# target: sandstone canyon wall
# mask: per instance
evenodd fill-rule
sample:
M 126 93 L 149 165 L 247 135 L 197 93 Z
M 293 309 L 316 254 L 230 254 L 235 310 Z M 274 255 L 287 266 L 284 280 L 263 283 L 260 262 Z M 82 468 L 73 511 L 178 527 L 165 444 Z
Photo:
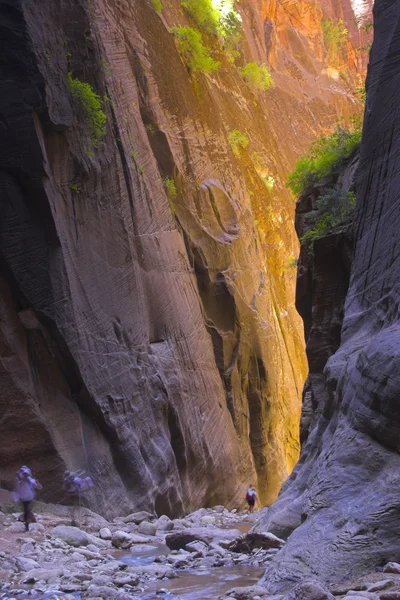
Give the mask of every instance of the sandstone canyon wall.
M 305 365 L 301 323 L 294 306 L 294 269 L 286 268 L 298 246 L 293 227 L 293 204 L 284 185 L 287 172 L 320 131 L 330 128 L 339 114 L 347 118 L 360 108 L 353 92 L 362 82 L 362 71 L 354 43 L 348 43 L 336 65 L 328 64 L 321 27 L 323 15 L 352 20 L 350 2 L 315 2 L 243 1 L 238 5 L 243 19 L 242 64 L 253 61 L 269 64 L 276 85 L 265 93 L 252 93 L 214 39 L 215 56 L 223 65 L 213 76 L 191 76 L 178 53 L 170 26 L 191 24 L 177 0 L 170 1 L 159 16 L 147 0 L 59 0 L 38 3 L 31 0 L 0 0 L 0 33 L 2 41 L 0 111 L 0 194 L 1 325 L 0 466 L 2 485 L 11 486 L 14 470 L 27 461 L 43 483 L 45 500 L 61 501 L 60 484 L 64 468 L 85 468 L 92 474 L 98 491 L 89 504 L 110 515 L 134 508 L 149 508 L 175 515 L 204 504 L 240 502 L 250 477 L 258 485 L 263 503 L 272 501 L 298 458 L 298 426 Z M 88 121 L 68 88 L 68 72 L 101 95 L 107 117 L 107 134 L 100 148 L 88 153 Z M 227 140 L 235 128 L 247 134 L 249 145 L 236 157 Z M 178 195 L 171 201 L 162 182 L 173 178 Z M 274 179 L 273 190 L 264 185 L 266 176 Z
M 400 400 L 399 249 L 399 146 L 397 110 L 398 106 L 399 3 L 377 0 L 374 9 L 374 39 L 367 82 L 367 101 L 357 180 L 357 205 L 354 230 L 354 251 L 349 287 L 345 301 L 339 348 L 329 359 L 314 391 L 318 411 L 308 423 L 309 430 L 299 463 L 267 517 L 258 527 L 289 536 L 287 543 L 265 575 L 264 584 L 272 592 L 289 589 L 295 581 L 312 578 L 331 584 L 358 576 L 399 558 L 399 501 L 400 461 L 399 456 Z M 310 302 L 314 300 L 313 315 L 309 319 L 309 329 L 328 322 L 339 306 L 328 302 L 333 286 L 327 285 L 325 294 L 304 301 L 304 306 L 311 310 Z M 334 233 L 315 248 L 316 269 L 331 245 L 336 245 L 336 265 L 344 254 L 343 244 Z M 339 293 L 348 270 L 348 260 L 335 277 Z M 328 328 L 320 327 L 326 346 L 329 341 Z M 320 319 L 325 307 L 325 321 Z M 320 278 L 313 282 L 318 289 Z

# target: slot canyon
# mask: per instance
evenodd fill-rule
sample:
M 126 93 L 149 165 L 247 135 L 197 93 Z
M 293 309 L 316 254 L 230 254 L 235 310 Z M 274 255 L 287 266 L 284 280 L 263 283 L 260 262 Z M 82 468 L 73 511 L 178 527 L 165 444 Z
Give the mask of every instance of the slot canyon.
M 271 598 L 279 600 L 400 600 L 400 416 L 399 233 L 397 169 L 397 81 L 400 62 L 400 2 L 365 0 L 0 0 L 0 199 L 0 598 L 198 600 Z M 30 522 L 18 512 L 15 476 L 26 464 L 40 483 Z M 88 491 L 72 495 L 65 486 L 66 471 L 91 480 Z M 257 491 L 256 512 L 246 510 L 246 491 L 251 483 Z

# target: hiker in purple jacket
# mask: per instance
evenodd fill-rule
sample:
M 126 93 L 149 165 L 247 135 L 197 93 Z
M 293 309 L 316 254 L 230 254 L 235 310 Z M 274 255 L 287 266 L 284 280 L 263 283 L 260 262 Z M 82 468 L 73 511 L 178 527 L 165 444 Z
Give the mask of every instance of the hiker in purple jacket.
M 64 471 L 63 489 L 68 493 L 72 501 L 72 525 L 77 527 L 76 512 L 78 509 L 78 516 L 79 516 L 81 501 L 81 497 L 83 492 L 94 486 L 92 479 L 88 476 L 83 478 L 78 475 L 78 473 L 71 471 Z
M 16 474 L 15 489 L 13 496 L 15 501 L 21 501 L 23 508 L 23 521 L 25 524 L 25 531 L 29 531 L 29 522 L 35 522 L 35 518 L 31 510 L 31 506 L 36 494 L 35 495 L 35 490 L 43 488 L 37 480 L 32 477 L 32 471 L 26 466 L 22 466 Z

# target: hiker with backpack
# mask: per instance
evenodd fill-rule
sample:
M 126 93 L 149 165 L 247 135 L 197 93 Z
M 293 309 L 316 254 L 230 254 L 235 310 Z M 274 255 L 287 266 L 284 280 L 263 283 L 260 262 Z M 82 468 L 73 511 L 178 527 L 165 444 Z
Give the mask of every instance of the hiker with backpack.
M 94 486 L 92 479 L 88 476 L 82 478 L 83 472 L 64 471 L 63 488 L 68 494 L 72 501 L 72 526 L 78 526 L 76 517 L 78 512 L 78 520 L 80 520 L 80 515 L 81 497 L 83 492 Z
M 253 485 L 250 485 L 246 493 L 246 500 L 248 504 L 250 514 L 251 513 L 253 513 L 257 494 Z
M 29 523 L 37 522 L 31 509 L 32 503 L 36 495 L 35 490 L 42 489 L 42 485 L 37 480 L 33 478 L 31 470 L 27 466 L 23 465 L 18 471 L 16 475 L 15 488 L 13 495 L 14 500 L 22 502 L 23 512 L 23 521 L 25 524 L 25 531 L 29 531 Z

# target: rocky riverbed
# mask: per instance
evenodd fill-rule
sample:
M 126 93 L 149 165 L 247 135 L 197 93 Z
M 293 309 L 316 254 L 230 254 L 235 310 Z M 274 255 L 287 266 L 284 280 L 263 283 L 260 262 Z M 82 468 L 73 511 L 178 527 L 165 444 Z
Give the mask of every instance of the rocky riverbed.
M 37 521 L 26 533 L 17 513 L 0 512 L 0 600 L 51 599 L 76 600 L 80 599 L 157 600 L 211 600 L 219 598 L 243 600 L 257 600 L 268 597 L 272 598 L 258 582 L 269 563 L 286 542 L 268 533 L 258 533 L 249 531 L 259 514 L 238 513 L 219 506 L 209 509 L 200 509 L 184 518 L 171 520 L 166 516 L 157 517 L 145 511 L 137 512 L 110 522 L 87 509 L 81 509 L 79 527 L 71 526 L 71 513 L 68 507 L 40 504 L 36 513 Z M 334 600 L 334 596 L 348 600 L 400 600 L 400 565 L 390 564 L 384 568 L 385 573 L 375 573 L 361 580 L 330 590 L 324 589 L 318 582 L 304 581 L 288 595 L 273 596 L 274 600 Z
M 40 504 L 36 514 L 37 523 L 31 525 L 29 532 L 25 532 L 23 523 L 19 521 L 20 513 L 0 513 L 0 576 L 1 584 L 0 599 L 35 597 L 40 598 L 104 598 L 127 600 L 131 598 L 197 598 L 202 588 L 210 588 L 207 598 L 216 598 L 234 585 L 255 583 L 263 573 L 264 567 L 284 543 L 273 535 L 247 534 L 257 516 L 228 510 L 222 506 L 197 511 L 183 519 L 170 520 L 167 516 L 156 517 L 144 510 L 109 522 L 87 509 L 81 509 L 78 527 L 71 526 L 71 512 L 67 507 Z

